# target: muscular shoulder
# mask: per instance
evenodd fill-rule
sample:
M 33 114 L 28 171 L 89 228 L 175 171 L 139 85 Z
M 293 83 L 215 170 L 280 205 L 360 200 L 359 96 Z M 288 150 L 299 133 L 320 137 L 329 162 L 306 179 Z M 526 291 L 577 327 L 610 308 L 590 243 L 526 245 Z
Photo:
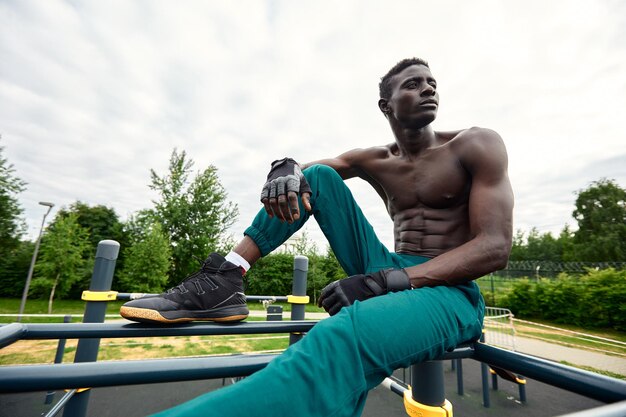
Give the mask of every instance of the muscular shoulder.
M 490 129 L 478 127 L 474 127 L 457 132 L 459 133 L 449 142 L 453 147 L 462 165 L 471 172 L 475 172 L 480 169 L 484 169 L 488 170 L 493 169 L 506 169 L 508 159 L 504 143 L 500 135 L 496 132 Z

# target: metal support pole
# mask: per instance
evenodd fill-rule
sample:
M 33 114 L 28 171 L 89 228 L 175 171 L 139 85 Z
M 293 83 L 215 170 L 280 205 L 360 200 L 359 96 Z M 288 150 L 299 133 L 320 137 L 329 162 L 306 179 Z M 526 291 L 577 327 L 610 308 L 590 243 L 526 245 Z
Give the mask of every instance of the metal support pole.
M 304 320 L 305 316 L 305 306 L 308 302 L 308 298 L 306 295 L 308 266 L 308 257 L 298 255 L 294 257 L 294 272 L 292 288 L 292 295 L 288 297 L 290 299 L 291 307 L 291 320 Z M 304 336 L 299 332 L 297 333 L 290 333 L 289 342 L 290 345 L 296 343 Z
M 92 278 L 89 290 L 94 293 L 99 292 L 108 292 L 111 287 L 114 270 L 120 246 L 118 242 L 110 240 L 103 240 L 98 244 Z M 89 399 L 90 389 L 78 390 L 76 394 L 69 400 L 64 410 L 63 417 L 85 417 Z M 82 362 L 95 362 L 97 359 L 100 341 L 99 337 L 98 339 L 80 339 L 77 348 L 75 356 L 75 363 Z M 107 307 L 107 303 L 102 301 L 87 301 L 84 314 L 83 323 L 103 323 Z
M 62 363 L 66 343 L 66 339 L 59 339 L 55 356 L 54 361 L 55 364 Z M 55 391 L 48 391 L 45 399 L 44 404 L 51 404 L 53 401 L 55 395 Z M 64 323 L 68 323 L 71 322 L 71 315 L 64 315 Z
M 435 407 L 440 406 L 445 402 L 445 396 L 443 372 L 443 363 L 440 361 L 428 361 L 412 365 L 411 378 L 412 396 L 413 400 L 426 405 Z
M 483 403 L 484 407 L 488 408 L 490 407 L 490 403 L 489 380 L 489 367 L 486 363 L 481 363 L 481 377 L 482 383 Z
M 464 385 L 463 380 L 462 359 L 458 358 L 460 359 L 454 359 L 452 363 L 456 363 L 457 386 L 457 391 L 460 396 L 464 395 Z
M 28 295 L 29 289 L 33 274 L 42 235 L 47 215 L 49 214 L 54 204 L 47 202 L 39 202 L 40 205 L 47 206 L 48 208 L 47 212 L 44 214 L 41 225 L 40 230 L 36 242 L 27 277 L 21 301 L 18 315 L 17 322 L 21 322 L 22 315 L 24 311 L 25 306 Z
M 446 417 L 452 416 L 452 405 L 445 398 L 444 378 L 443 361 L 428 361 L 411 365 L 411 390 L 404 393 L 404 403 L 407 414 L 411 416 Z

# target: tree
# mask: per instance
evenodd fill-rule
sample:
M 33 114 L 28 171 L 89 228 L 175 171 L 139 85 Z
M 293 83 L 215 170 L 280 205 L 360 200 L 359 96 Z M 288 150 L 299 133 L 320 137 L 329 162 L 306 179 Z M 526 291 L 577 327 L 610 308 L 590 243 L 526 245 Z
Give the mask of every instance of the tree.
M 48 314 L 52 312 L 52 305 L 55 295 L 62 297 L 69 292 L 73 284 L 79 280 L 85 273 L 84 268 L 86 264 L 84 253 L 89 249 L 88 232 L 79 225 L 76 214 L 70 214 L 55 220 L 54 224 L 50 226 L 42 238 L 39 260 L 36 265 L 37 276 L 32 283 L 33 292 L 42 295 L 49 292 Z
M 24 190 L 26 183 L 22 180 L 15 176 L 15 172 L 14 168 L 3 155 L 4 147 L 0 146 L 0 258 L 6 257 L 9 251 L 16 248 L 19 245 L 20 239 L 25 230 L 25 224 L 21 218 L 23 211 L 16 197 L 16 195 Z
M 626 190 L 622 188 L 614 181 L 605 178 L 594 182 L 586 189 L 578 191 L 578 195 L 575 203 L 576 207 L 572 214 L 578 223 L 578 230 L 574 233 L 573 242 L 573 255 L 567 255 L 579 261 L 598 262 L 615 261 L 622 262 L 626 261 Z
M 102 205 L 89 206 L 89 205 L 80 201 L 76 201 L 67 209 L 61 209 L 54 220 L 63 218 L 73 213 L 75 214 L 77 223 L 88 232 L 88 237 L 92 247 L 95 251 L 100 240 L 108 240 L 110 239 L 118 241 L 122 247 L 128 241 L 128 237 L 125 232 L 123 223 L 120 222 L 119 217 L 113 208 Z
M 120 252 L 116 264 L 116 270 L 123 270 L 126 251 L 130 244 L 128 234 L 114 209 L 103 205 L 90 206 L 80 201 L 76 201 L 67 208 L 60 209 L 50 227 L 54 228 L 56 223 L 65 219 L 70 216 L 74 216 L 77 224 L 82 227 L 87 234 L 89 248 L 84 251 L 84 259 L 85 263 L 84 274 L 74 284 L 74 288 L 70 291 L 69 295 L 73 297 L 78 297 L 83 291 L 89 287 L 91 276 L 91 264 L 99 242 L 103 240 L 114 240 L 120 243 Z
M 131 240 L 131 246 L 127 249 L 125 267 L 119 274 L 119 287 L 128 292 L 141 292 L 145 293 L 156 292 L 162 292 L 167 283 L 167 274 L 170 268 L 171 250 L 169 241 L 163 232 L 160 224 L 155 222 L 135 228 L 135 234 Z M 130 220 L 130 224 L 137 224 L 137 220 Z
M 189 181 L 194 161 L 187 158 L 185 151 L 178 153 L 175 148 L 170 157 L 169 172 L 162 177 L 151 169 L 151 189 L 159 193 L 160 199 L 154 202 L 154 208 L 151 212 L 154 217 L 162 226 L 163 230 L 168 236 L 172 246 L 172 266 L 170 270 L 170 284 L 175 284 L 183 280 L 188 275 L 198 269 L 200 260 L 204 259 L 209 253 L 218 250 L 220 240 L 224 237 L 227 230 L 235 221 L 238 214 L 237 206 L 226 201 L 227 195 L 219 180 L 216 167 L 211 165 L 203 171 L 197 173 L 193 180 Z
M 16 247 L 4 252 L 4 255 L 0 257 L 0 296 L 5 297 L 12 297 L 17 298 L 21 297 L 24 289 L 26 279 L 32 258 L 35 244 L 29 241 L 19 241 Z
M 542 261 L 551 261 L 558 262 L 562 260 L 563 250 L 563 233 L 557 238 L 553 237 L 550 232 L 540 233 L 537 228 L 533 227 L 530 231 L 527 236 L 520 230 L 517 231 L 513 239 L 513 243 L 510 258 L 511 261 L 521 261 L 525 260 Z

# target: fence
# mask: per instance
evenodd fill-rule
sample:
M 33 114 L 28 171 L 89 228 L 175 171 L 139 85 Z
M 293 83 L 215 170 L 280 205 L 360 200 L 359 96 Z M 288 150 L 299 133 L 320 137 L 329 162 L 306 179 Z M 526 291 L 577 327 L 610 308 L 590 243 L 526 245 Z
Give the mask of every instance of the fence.
M 509 261 L 506 268 L 497 272 L 498 275 L 511 278 L 528 277 L 555 277 L 562 272 L 575 275 L 584 274 L 590 269 L 605 269 L 609 268 L 620 269 L 626 269 L 626 262 L 567 262 L 539 261 L 525 260 L 523 261 Z
M 0 367 L 0 393 L 9 393 L 66 389 L 70 390 L 47 414 L 51 417 L 64 407 L 64 417 L 80 417 L 85 415 L 90 392 L 81 388 L 245 376 L 261 369 L 277 355 L 269 354 L 110 362 L 96 362 L 100 338 L 105 338 L 270 333 L 290 333 L 296 342 L 318 322 L 304 320 L 304 297 L 296 292 L 296 288 L 306 288 L 306 283 L 294 284 L 294 295 L 290 296 L 302 308 L 292 308 L 292 321 L 244 322 L 226 326 L 200 323 L 167 327 L 141 324 L 103 323 L 107 300 L 115 299 L 116 295 L 109 291 L 119 244 L 104 240 L 98 247 L 91 286 L 84 297 L 87 301 L 83 323 L 51 324 L 30 324 L 14 323 L 0 327 L 0 348 L 22 339 L 80 339 L 74 364 L 12 366 Z M 412 365 L 412 389 L 402 382 L 391 378 L 383 384 L 396 394 L 403 395 L 408 415 L 451 416 L 452 409 L 444 394 L 442 360 L 468 358 L 525 375 L 529 377 L 603 402 L 616 404 L 576 414 L 576 416 L 620 416 L 626 414 L 626 382 L 580 370 L 567 366 L 502 349 L 482 343 L 473 343 L 457 347 L 439 360 Z M 306 268 L 294 264 L 294 275 L 306 275 Z

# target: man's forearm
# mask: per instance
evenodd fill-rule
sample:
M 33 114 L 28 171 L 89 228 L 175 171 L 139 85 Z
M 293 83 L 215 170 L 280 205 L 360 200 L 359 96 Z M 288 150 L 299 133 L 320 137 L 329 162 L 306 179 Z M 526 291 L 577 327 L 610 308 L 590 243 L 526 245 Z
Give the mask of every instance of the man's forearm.
M 494 239 L 488 242 L 472 241 L 416 266 L 405 268 L 413 288 L 429 287 L 443 285 L 449 286 L 463 284 L 505 267 L 507 263 L 510 250 L 510 245 L 506 243 L 506 239 Z

